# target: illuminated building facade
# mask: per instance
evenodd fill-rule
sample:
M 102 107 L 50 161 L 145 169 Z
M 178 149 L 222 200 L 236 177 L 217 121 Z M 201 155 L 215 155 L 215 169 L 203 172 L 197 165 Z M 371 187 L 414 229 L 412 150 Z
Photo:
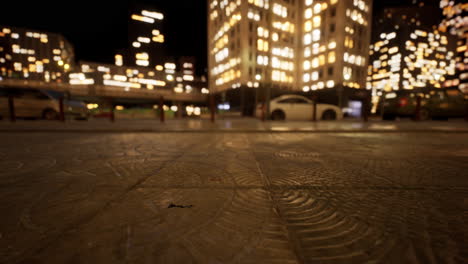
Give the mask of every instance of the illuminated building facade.
M 91 85 L 93 84 L 120 87 L 127 89 L 145 89 L 152 90 L 158 88 L 166 88 L 166 83 L 163 79 L 163 74 L 155 70 L 151 70 L 145 67 L 126 67 L 90 62 L 80 62 L 80 72 L 72 73 L 70 75 L 70 84 L 78 85 L 82 84 Z
M 426 26 L 426 21 L 421 21 L 425 9 L 417 8 L 392 8 L 384 11 L 382 23 L 382 27 L 377 28 L 379 33 L 370 47 L 370 63 L 368 69 L 368 78 L 367 89 L 372 90 L 374 106 L 378 103 L 382 93 L 401 90 L 409 90 L 425 88 L 443 88 L 445 81 L 455 74 L 455 58 L 454 41 L 449 35 L 439 31 L 436 26 Z
M 447 31 L 454 35 L 458 36 L 457 49 L 457 74 L 453 79 L 449 80 L 445 83 L 445 87 L 457 87 L 466 94 L 468 95 L 468 44 L 468 4 L 466 1 L 452 0 L 451 1 L 445 0 L 440 1 L 440 6 L 443 10 L 443 13 L 445 17 L 444 21 L 441 23 L 440 28 L 443 31 Z
M 208 93 L 206 82 L 203 78 L 196 77 L 192 77 L 193 79 L 187 80 L 183 78 L 183 73 L 176 70 L 176 63 L 167 63 L 163 66 L 157 67 L 157 69 L 152 69 L 147 67 L 129 66 L 120 66 L 91 62 L 81 62 L 77 71 L 69 73 L 69 83 L 73 85 L 100 85 L 123 88 L 127 91 L 131 89 L 162 90 L 168 90 L 177 93 Z
M 241 91 L 269 87 L 275 90 L 285 92 L 329 91 L 338 96 L 337 104 L 343 105 L 345 100 L 343 96 L 346 89 L 365 89 L 368 49 L 370 42 L 370 22 L 372 10 L 372 0 L 351 0 L 347 1 L 329 0 L 297 0 L 293 1 L 281 0 L 208 0 L 208 23 L 209 85 L 212 92 L 225 94 L 235 90 L 241 90 L 239 94 L 253 94 Z
M 153 67 L 164 62 L 165 60 L 164 55 L 165 57 L 164 47 L 165 37 L 162 31 L 162 23 L 164 16 L 162 13 L 154 11 L 150 9 L 136 6 L 130 14 L 128 33 L 129 47 L 126 54 L 116 54 L 115 61 L 116 65 L 124 65 L 147 67 Z
M 6 78 L 24 79 L 49 82 L 66 82 L 68 72 L 70 72 L 74 65 L 74 50 L 71 44 L 62 36 L 58 34 L 42 32 L 11 27 L 0 26 L 0 77 Z
M 95 63 L 81 63 L 82 73 L 78 73 L 75 77 L 80 77 L 71 80 L 71 82 L 81 83 L 80 78 L 86 83 L 94 79 L 96 84 L 103 85 L 123 87 L 126 89 L 146 89 L 150 90 L 157 89 L 173 90 L 176 93 L 208 93 L 206 81 L 201 77 L 195 76 L 194 60 L 189 57 L 182 57 L 178 66 L 174 59 L 167 55 L 165 48 L 165 37 L 163 33 L 163 27 L 162 23 L 164 15 L 149 8 L 138 5 L 131 9 L 129 16 L 130 20 L 128 30 L 129 48 L 121 50 L 115 55 L 115 66 Z M 89 80 L 87 76 L 92 76 Z

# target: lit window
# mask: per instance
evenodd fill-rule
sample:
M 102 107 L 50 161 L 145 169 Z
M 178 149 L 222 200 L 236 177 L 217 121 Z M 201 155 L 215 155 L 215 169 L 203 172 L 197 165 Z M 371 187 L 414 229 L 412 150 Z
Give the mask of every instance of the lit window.
M 311 8 L 309 8 L 305 10 L 305 17 L 306 19 L 310 19 L 312 17 L 313 13 Z
M 307 45 L 311 44 L 312 40 L 312 38 L 311 34 L 305 34 L 304 37 L 304 44 Z
M 329 52 L 328 57 L 328 63 L 334 63 L 336 60 L 335 52 L 334 51 L 330 51 L 332 52 Z
M 315 28 L 320 27 L 321 23 L 321 17 L 319 16 L 315 16 L 313 19 L 313 25 Z
M 277 41 L 279 40 L 279 37 L 277 33 L 273 33 L 272 36 L 272 40 L 276 42 Z
M 312 22 L 310 21 L 306 21 L 308 22 L 305 22 L 304 26 L 304 30 L 307 32 L 311 31 L 312 29 Z

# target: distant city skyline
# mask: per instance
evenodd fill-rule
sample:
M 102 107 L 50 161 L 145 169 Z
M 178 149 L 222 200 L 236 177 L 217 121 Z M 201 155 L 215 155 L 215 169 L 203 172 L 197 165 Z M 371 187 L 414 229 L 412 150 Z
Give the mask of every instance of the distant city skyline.
M 62 34 L 74 45 L 77 60 L 94 61 L 113 64 L 116 51 L 127 47 L 128 8 L 135 4 L 145 4 L 152 8 L 165 14 L 167 33 L 166 44 L 169 55 L 177 57 L 184 56 L 193 56 L 197 57 L 198 74 L 202 74 L 207 66 L 207 30 L 206 26 L 207 10 L 205 0 L 181 0 L 176 2 L 160 0 L 132 0 L 120 1 L 118 6 L 96 1 L 84 0 L 68 11 L 69 5 L 59 4 L 55 1 L 45 1 L 28 3 L 29 7 L 25 8 L 23 3 L 12 1 L 3 4 L 0 13 L 0 25 L 22 27 Z M 374 0 L 374 5 L 375 12 L 387 6 L 406 5 L 421 1 L 411 0 Z M 425 2 L 436 4 L 437 0 L 426 0 Z

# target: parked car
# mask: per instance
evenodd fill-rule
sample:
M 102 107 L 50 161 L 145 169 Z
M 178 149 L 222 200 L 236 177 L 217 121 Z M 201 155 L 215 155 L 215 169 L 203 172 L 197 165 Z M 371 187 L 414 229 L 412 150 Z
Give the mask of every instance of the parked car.
M 14 97 L 15 116 L 19 118 L 40 118 L 48 120 L 55 120 L 59 118 L 60 107 L 59 102 L 60 97 L 64 96 L 64 113 L 67 118 L 73 118 L 79 120 L 84 120 L 89 118 L 88 110 L 86 106 L 83 102 L 71 100 L 67 96 L 62 93 L 50 91 L 34 89 L 12 88 L 0 87 L 0 117 L 4 118 L 9 116 L 9 110 L 8 97 Z
M 313 101 L 303 96 L 297 95 L 284 95 L 274 99 L 270 101 L 270 115 L 273 120 L 313 120 Z M 343 114 L 340 108 L 336 106 L 327 104 L 322 104 L 318 103 L 317 106 L 317 119 L 326 120 L 339 120 L 343 118 Z M 256 115 L 261 116 L 263 105 L 259 104 L 256 108 Z
M 438 118 L 463 117 L 466 115 L 467 107 L 467 101 L 461 91 L 457 89 L 433 89 L 429 90 L 415 90 L 401 91 L 385 94 L 383 113 L 383 118 L 386 120 L 393 120 L 398 117 L 414 117 L 416 113 L 417 102 L 417 98 L 421 96 L 421 102 L 419 116 L 420 120 L 428 120 L 432 118 Z M 382 109 L 380 104 L 378 109 Z

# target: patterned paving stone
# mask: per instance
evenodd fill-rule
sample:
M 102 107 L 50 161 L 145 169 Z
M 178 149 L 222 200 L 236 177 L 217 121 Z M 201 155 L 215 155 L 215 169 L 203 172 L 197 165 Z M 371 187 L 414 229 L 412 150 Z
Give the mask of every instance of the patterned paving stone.
M 59 134 L 31 133 L 13 134 L 3 133 L 0 143 L 0 254 L 0 263 L 48 264 L 61 263 L 328 263 L 450 263 L 467 263 L 466 237 L 468 146 L 466 134 L 339 133 L 323 134 L 217 133 Z

